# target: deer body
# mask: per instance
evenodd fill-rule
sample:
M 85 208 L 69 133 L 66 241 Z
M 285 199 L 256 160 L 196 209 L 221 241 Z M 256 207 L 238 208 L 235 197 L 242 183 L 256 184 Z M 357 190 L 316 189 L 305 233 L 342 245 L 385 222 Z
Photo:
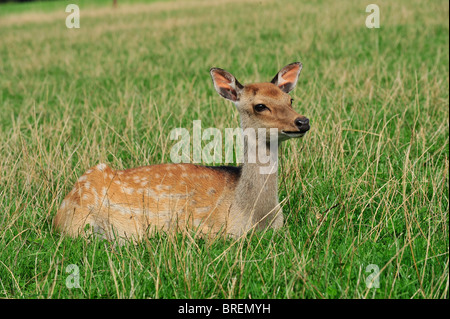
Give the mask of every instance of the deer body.
M 246 136 L 244 140 L 244 163 L 239 167 L 224 166 L 212 167 L 189 164 L 159 164 L 118 171 L 113 170 L 105 164 L 100 164 L 90 169 L 78 179 L 72 191 L 65 197 L 54 219 L 54 227 L 68 235 L 73 236 L 88 234 L 87 229 L 108 239 L 114 238 L 139 240 L 155 230 L 174 231 L 186 229 L 193 229 L 202 234 L 215 234 L 222 232 L 237 237 L 254 227 L 261 229 L 268 227 L 278 228 L 282 226 L 283 217 L 278 199 L 276 166 L 270 167 L 273 163 L 262 162 L 259 158 L 254 161 L 249 160 L 248 153 L 258 151 L 269 156 L 277 156 L 265 138 Z M 296 84 L 301 68 L 301 63 L 293 63 L 282 69 L 270 83 L 260 83 L 243 86 L 229 73 L 221 69 L 211 68 L 211 74 L 215 88 L 221 96 L 234 102 L 240 113 L 242 129 L 253 128 L 275 128 L 278 133 L 267 137 L 281 141 L 289 138 L 303 136 L 309 128 L 309 121 L 295 112 L 291 106 L 292 101 L 288 93 Z M 269 169 L 270 173 L 261 174 L 262 168 Z

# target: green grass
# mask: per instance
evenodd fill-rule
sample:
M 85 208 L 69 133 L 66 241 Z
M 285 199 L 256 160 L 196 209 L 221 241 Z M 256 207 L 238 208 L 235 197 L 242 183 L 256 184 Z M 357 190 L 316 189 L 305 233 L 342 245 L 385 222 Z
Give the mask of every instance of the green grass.
M 41 0 L 39 1 L 32 1 L 25 4 L 20 2 L 12 2 L 0 3 L 0 17 L 13 14 L 19 14 L 28 12 L 41 13 L 45 13 L 59 11 L 65 12 L 65 7 L 69 4 L 76 4 L 80 7 L 80 11 L 84 9 L 90 10 L 91 9 L 112 6 L 114 0 Z M 148 3 L 155 2 L 158 0 L 117 0 L 118 6 L 131 4 Z M 157 2 L 163 2 L 169 0 L 160 0 Z
M 120 8 L 112 11 L 108 2 L 81 11 L 81 29 L 66 29 L 64 2 L 41 3 L 36 11 L 31 4 L 0 5 L 0 174 L 0 298 L 448 298 L 449 208 L 449 22 L 447 1 L 379 1 L 381 29 L 365 28 L 365 3 L 356 0 L 346 2 L 320 1 L 309 4 L 295 1 L 248 1 L 133 3 L 119 0 Z M 192 130 L 192 120 L 202 119 L 202 127 L 237 127 L 239 123 L 235 108 L 216 94 L 207 71 L 214 66 L 227 69 L 242 82 L 269 81 L 282 66 L 298 60 L 305 64 L 296 89 L 292 92 L 298 112 L 311 119 L 312 129 L 303 139 L 289 141 L 282 145 L 279 185 L 281 199 L 287 198 L 284 208 L 285 226 L 279 231 L 255 232 L 240 240 L 218 238 L 212 242 L 184 235 L 159 234 L 138 244 L 117 245 L 106 241 L 63 238 L 50 225 L 59 205 L 78 177 L 90 167 L 102 161 L 118 169 L 170 161 L 170 131 L 177 126 Z M 366 288 L 367 266 L 374 263 L 381 270 L 378 290 Z M 67 265 L 78 265 L 81 289 L 67 289 Z

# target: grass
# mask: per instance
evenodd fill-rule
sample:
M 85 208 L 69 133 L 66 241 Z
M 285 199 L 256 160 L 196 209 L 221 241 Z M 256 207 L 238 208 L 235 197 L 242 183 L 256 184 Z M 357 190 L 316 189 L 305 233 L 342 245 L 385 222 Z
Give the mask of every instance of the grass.
M 295 1 L 210 1 L 141 3 L 120 1 L 116 11 L 106 3 L 84 9 L 81 2 L 81 29 L 66 29 L 64 2 L 41 3 L 36 11 L 31 4 L 21 4 L 0 16 L 0 293 L 0 298 L 449 298 L 449 281 L 449 121 L 449 7 L 447 1 L 379 1 L 381 29 L 365 28 L 365 5 L 359 1 L 302 3 Z M 292 94 L 298 111 L 311 119 L 312 129 L 303 139 L 290 141 L 282 145 L 279 185 L 280 199 L 285 199 L 285 226 L 279 231 L 256 232 L 238 240 L 219 238 L 210 242 L 184 234 L 159 234 L 136 245 L 117 246 L 114 242 L 65 238 L 52 231 L 51 223 L 59 204 L 76 180 L 86 169 L 103 161 L 118 169 L 170 161 L 170 131 L 177 126 L 192 130 L 192 120 L 202 119 L 202 127 L 238 127 L 237 111 L 215 93 L 208 71 L 211 66 L 226 68 L 244 83 L 270 80 L 281 67 L 298 59 L 305 64 L 296 89 Z M 367 266 L 373 264 L 380 268 L 379 289 L 366 288 Z M 66 269 L 71 264 L 78 266 L 80 288 L 68 289 L 65 282 L 71 278 Z
M 0 3 L 0 16 L 8 16 L 12 15 L 32 12 L 35 13 L 46 13 L 59 11 L 63 8 L 62 12 L 68 4 L 77 4 L 80 8 L 80 10 L 85 9 L 89 10 L 99 8 L 111 6 L 113 5 L 113 0 L 98 0 L 94 1 L 90 0 L 39 0 L 37 1 L 33 0 L 25 4 L 18 2 L 12 2 Z M 135 4 L 156 2 L 156 0 L 120 0 L 117 4 Z M 163 2 L 169 0 L 160 0 L 157 2 Z

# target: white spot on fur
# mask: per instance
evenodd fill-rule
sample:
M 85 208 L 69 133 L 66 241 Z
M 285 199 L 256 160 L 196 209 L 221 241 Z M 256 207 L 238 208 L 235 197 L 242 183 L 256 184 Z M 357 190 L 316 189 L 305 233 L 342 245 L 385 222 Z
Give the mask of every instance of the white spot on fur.
M 107 168 L 106 164 L 102 163 L 100 165 L 99 163 L 96 167 L 96 169 L 100 170 L 101 171 L 102 171 Z
M 88 179 L 87 178 L 87 177 L 83 175 L 84 176 L 81 176 L 78 180 L 78 182 L 82 182 Z
M 141 215 L 143 212 L 141 208 L 137 209 L 132 207 L 127 206 L 129 205 L 125 205 L 114 203 L 110 203 L 109 209 L 116 211 L 123 215 Z

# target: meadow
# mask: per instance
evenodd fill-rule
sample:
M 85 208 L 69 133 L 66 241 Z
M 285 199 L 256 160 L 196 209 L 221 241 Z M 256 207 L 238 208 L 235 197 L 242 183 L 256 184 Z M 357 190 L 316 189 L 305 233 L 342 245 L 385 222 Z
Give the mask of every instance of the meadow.
M 119 0 L 118 8 L 112 9 L 109 1 L 58 1 L 29 4 L 0 4 L 0 298 L 415 298 L 449 298 L 449 5 L 447 1 L 376 1 L 380 9 L 380 29 L 365 27 L 366 3 L 359 1 L 331 1 L 257 0 L 131 1 Z M 88 168 L 103 162 L 116 169 L 170 162 L 170 130 L 180 126 L 192 131 L 192 121 L 202 120 L 202 127 L 231 128 L 240 126 L 235 106 L 216 95 L 208 70 L 217 66 L 232 72 L 242 83 L 269 81 L 283 65 L 300 60 L 304 66 L 296 88 L 292 93 L 295 110 L 311 119 L 311 130 L 304 138 L 285 142 L 280 149 L 279 196 L 284 204 L 285 225 L 278 231 L 255 231 L 240 239 L 219 237 L 211 241 L 188 234 L 158 234 L 139 243 L 121 245 L 96 238 L 66 238 L 52 230 L 52 220 L 64 196 Z M 65 5 L 79 2 L 81 11 L 80 29 L 66 29 Z M 377 280 L 378 288 L 367 286 L 367 279 Z

